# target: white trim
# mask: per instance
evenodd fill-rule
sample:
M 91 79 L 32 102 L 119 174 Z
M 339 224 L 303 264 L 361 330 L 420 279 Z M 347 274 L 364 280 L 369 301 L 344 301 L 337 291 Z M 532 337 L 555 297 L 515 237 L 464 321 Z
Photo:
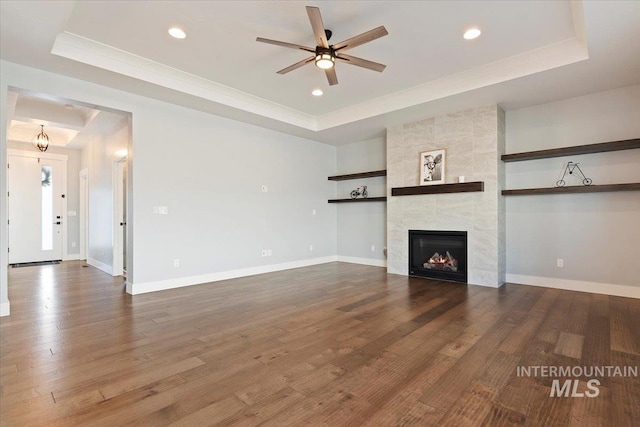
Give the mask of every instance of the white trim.
M 6 302 L 0 303 L 0 317 L 9 316 L 10 314 L 10 302 L 8 301 Z
M 337 261 L 337 256 L 329 256 L 327 257 L 309 259 L 242 269 L 194 276 L 183 277 L 159 281 L 140 283 L 131 283 L 127 282 L 126 287 L 127 293 L 134 295 L 176 288 L 207 283 L 249 276 L 315 265 L 333 262 Z
M 68 160 L 68 155 L 49 153 L 45 152 L 20 150 L 21 149 L 7 149 L 7 156 L 15 156 L 35 158 L 66 161 Z
M 76 254 L 68 254 L 66 260 L 67 261 L 80 260 L 80 254 L 78 253 Z
M 113 233 L 112 238 L 113 243 L 112 252 L 113 250 L 112 258 L 113 260 L 112 275 L 119 276 L 123 274 L 124 268 L 124 245 L 126 244 L 120 224 L 124 220 L 122 215 L 124 202 L 123 185 L 124 173 L 123 169 L 126 167 L 127 157 L 125 156 L 113 162 L 113 220 L 112 229 Z
M 85 168 L 79 171 L 79 250 L 79 259 L 87 259 L 88 249 L 88 193 L 89 195 L 88 186 L 88 169 Z
M 640 298 L 640 286 L 630 286 L 574 280 L 554 278 L 512 274 L 507 274 L 506 277 L 508 283 L 520 284 L 525 285 L 559 289 L 608 295 L 635 298 Z
M 51 50 L 52 54 L 148 82 L 164 87 L 241 110 L 311 130 L 316 130 L 316 120 L 314 116 L 277 103 L 168 66 L 67 31 L 58 34 Z
M 99 261 L 87 257 L 86 261 L 88 265 L 92 266 L 102 271 L 111 275 L 113 270 L 112 267 Z
M 312 131 L 317 132 L 352 123 L 440 99 L 575 63 L 589 59 L 587 47 L 581 35 L 546 46 L 524 52 L 451 75 L 356 104 L 318 116 L 313 115 L 212 81 L 70 32 L 61 32 L 57 36 L 51 50 L 52 54 L 134 78 L 230 107 Z
M 342 262 L 357 264 L 373 266 L 380 267 L 387 267 L 387 261 L 385 260 L 365 258 L 345 256 L 337 255 L 337 261 Z

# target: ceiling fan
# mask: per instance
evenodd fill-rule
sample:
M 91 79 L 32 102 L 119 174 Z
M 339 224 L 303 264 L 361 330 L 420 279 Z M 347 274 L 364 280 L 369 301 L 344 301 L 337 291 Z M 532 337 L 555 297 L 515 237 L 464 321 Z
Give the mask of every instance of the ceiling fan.
M 258 37 L 256 41 L 305 51 L 313 53 L 313 55 L 277 72 L 279 74 L 285 74 L 312 62 L 319 68 L 324 70 L 330 85 L 338 84 L 335 66 L 336 61 L 361 67 L 380 72 L 385 69 L 386 65 L 344 54 L 344 51 L 374 40 L 387 35 L 388 33 L 384 26 L 381 26 L 336 44 L 330 46 L 329 41 L 333 32 L 324 28 L 319 8 L 308 6 L 306 8 L 317 44 L 315 48 Z

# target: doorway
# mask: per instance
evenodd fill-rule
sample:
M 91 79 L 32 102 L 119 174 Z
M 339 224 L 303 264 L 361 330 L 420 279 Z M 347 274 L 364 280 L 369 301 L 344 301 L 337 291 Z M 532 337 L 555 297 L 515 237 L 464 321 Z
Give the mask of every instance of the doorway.
M 114 162 L 114 224 L 113 271 L 113 275 L 121 275 L 126 277 L 127 263 L 126 265 L 127 255 L 127 158 L 126 156 Z
M 66 190 L 67 156 L 43 153 L 36 153 L 18 150 L 8 150 L 8 235 L 9 251 L 8 256 L 9 264 L 16 264 L 49 261 L 58 261 L 66 258 Z

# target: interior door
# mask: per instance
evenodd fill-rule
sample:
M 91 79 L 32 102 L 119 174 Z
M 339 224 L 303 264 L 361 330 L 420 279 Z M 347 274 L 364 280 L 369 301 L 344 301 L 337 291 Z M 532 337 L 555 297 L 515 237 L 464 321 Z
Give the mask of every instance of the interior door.
M 61 178 L 62 160 L 39 159 L 34 157 L 13 156 L 12 154 L 9 158 L 8 180 L 9 188 L 8 206 L 9 214 L 8 234 L 9 242 L 9 264 L 18 263 L 57 260 L 62 260 L 62 182 Z

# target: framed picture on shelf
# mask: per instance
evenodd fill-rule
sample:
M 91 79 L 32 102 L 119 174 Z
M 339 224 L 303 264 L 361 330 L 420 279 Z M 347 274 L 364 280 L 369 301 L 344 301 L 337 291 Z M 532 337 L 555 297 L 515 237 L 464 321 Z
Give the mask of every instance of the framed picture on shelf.
M 424 185 L 445 184 L 445 149 L 440 149 L 438 150 L 426 151 L 420 153 L 420 185 Z

